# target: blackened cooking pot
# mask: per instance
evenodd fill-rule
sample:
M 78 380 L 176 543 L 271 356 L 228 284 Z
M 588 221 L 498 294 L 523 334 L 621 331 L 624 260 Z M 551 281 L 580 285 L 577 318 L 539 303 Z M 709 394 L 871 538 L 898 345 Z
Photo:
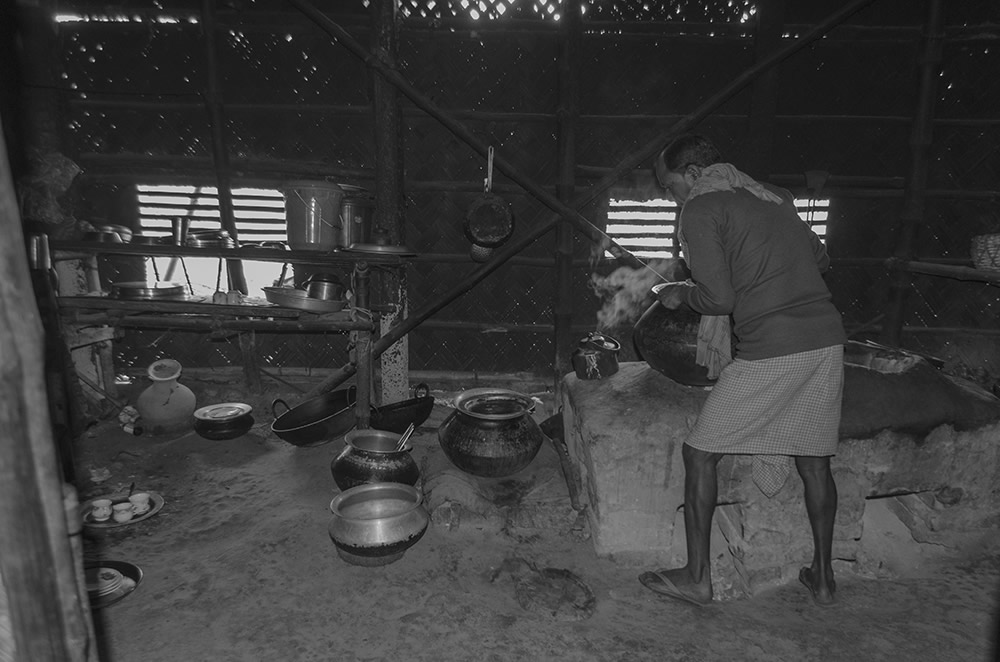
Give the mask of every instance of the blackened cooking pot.
M 221 403 L 200 408 L 193 413 L 194 421 L 194 430 L 199 436 L 211 440 L 226 440 L 238 437 L 249 431 L 255 423 L 251 406 L 243 403 Z
M 653 368 L 682 385 L 697 386 L 710 386 L 717 380 L 709 378 L 707 368 L 696 363 L 698 332 L 701 316 L 690 309 L 668 310 L 657 301 L 642 315 L 633 328 L 632 339 L 637 355 Z
M 381 406 L 373 406 L 371 416 L 371 427 L 375 429 L 393 432 L 402 434 L 411 423 L 417 428 L 426 421 L 434 407 L 434 398 L 430 394 L 429 387 L 425 384 L 421 383 L 414 388 L 414 398 Z
M 291 408 L 281 399 L 273 400 L 272 411 L 276 417 L 270 428 L 280 439 L 299 446 L 318 445 L 332 440 L 345 434 L 356 426 L 357 418 L 354 406 L 356 402 L 356 387 L 352 386 L 348 389 L 330 391 Z M 280 404 L 287 410 L 279 416 L 275 408 Z
M 337 486 L 342 490 L 368 483 L 399 483 L 414 486 L 420 477 L 419 467 L 409 452 L 413 448 L 407 444 L 401 449 L 396 449 L 401 435 L 395 432 L 373 429 L 355 429 L 345 434 L 345 447 L 331 463 L 331 472 Z
M 540 449 L 544 436 L 531 414 L 535 403 L 526 395 L 502 389 L 480 388 L 467 390 L 455 398 L 455 409 L 438 429 L 439 442 L 446 455 L 456 467 L 470 474 L 483 477 L 502 477 L 516 473 L 529 465 Z

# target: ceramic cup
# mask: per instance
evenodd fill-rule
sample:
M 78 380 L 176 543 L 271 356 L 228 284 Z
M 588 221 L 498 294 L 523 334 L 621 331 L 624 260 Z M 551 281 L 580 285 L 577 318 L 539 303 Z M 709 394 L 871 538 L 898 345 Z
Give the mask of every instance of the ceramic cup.
M 142 515 L 150 510 L 150 494 L 143 492 L 133 494 L 129 498 L 134 515 Z
M 113 506 L 113 511 L 112 515 L 115 522 L 123 523 L 131 520 L 133 516 L 132 505 L 130 502 L 124 502 L 122 503 L 118 503 Z
M 91 516 L 94 521 L 102 522 L 108 520 L 112 514 L 112 502 L 108 499 L 96 499 L 92 504 Z

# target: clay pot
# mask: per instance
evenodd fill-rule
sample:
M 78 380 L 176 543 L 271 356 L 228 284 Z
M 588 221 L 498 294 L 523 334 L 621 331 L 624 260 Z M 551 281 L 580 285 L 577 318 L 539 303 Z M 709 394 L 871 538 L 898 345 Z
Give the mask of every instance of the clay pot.
M 364 484 L 388 482 L 415 485 L 420 476 L 419 468 L 410 454 L 410 449 L 394 450 L 402 434 L 387 431 L 371 429 L 361 429 L 348 432 L 345 438 L 346 445 L 342 452 L 331 462 L 331 472 L 335 482 L 340 489 L 344 490 Z
M 138 396 L 135 406 L 139 413 L 145 429 L 154 435 L 191 430 L 194 422 L 193 416 L 196 406 L 196 397 L 190 389 L 177 381 L 183 367 L 175 359 L 161 359 L 151 364 L 146 371 L 153 383 Z
M 455 409 L 438 429 L 439 442 L 446 455 L 456 467 L 472 475 L 483 477 L 502 477 L 516 473 L 531 463 L 541 446 L 544 436 L 531 414 L 534 407 L 533 401 L 526 395 L 502 389 L 481 388 L 467 390 L 455 398 Z

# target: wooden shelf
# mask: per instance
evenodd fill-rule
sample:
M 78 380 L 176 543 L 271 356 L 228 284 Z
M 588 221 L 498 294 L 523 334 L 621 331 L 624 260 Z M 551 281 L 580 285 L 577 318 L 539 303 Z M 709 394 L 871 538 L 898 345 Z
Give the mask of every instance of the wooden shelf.
M 97 254 L 109 254 L 148 257 L 201 257 L 275 262 L 350 268 L 361 263 L 370 263 L 385 266 L 403 266 L 405 258 L 397 255 L 340 251 L 323 252 L 252 247 L 228 248 L 197 248 L 167 244 L 142 244 L 71 241 L 58 241 L 52 240 L 49 245 L 56 260 L 81 259 Z
M 350 310 L 322 314 L 285 308 L 252 300 L 240 305 L 215 304 L 198 297 L 181 301 L 159 300 L 122 300 L 99 296 L 64 297 L 56 298 L 61 314 L 70 324 L 108 324 L 119 327 L 146 328 L 244 331 L 249 330 L 319 332 L 374 331 L 374 321 L 359 321 L 352 319 Z
M 960 280 L 996 283 L 1000 283 L 1000 270 L 992 271 L 963 266 L 916 261 L 906 261 L 894 258 L 890 258 L 886 263 L 889 269 L 903 269 L 910 272 L 951 278 Z

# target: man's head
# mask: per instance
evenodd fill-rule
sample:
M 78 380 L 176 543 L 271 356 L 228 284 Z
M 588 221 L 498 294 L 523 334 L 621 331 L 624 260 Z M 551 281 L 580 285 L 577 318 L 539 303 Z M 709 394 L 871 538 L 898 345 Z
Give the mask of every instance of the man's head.
M 666 146 L 659 154 L 654 165 L 654 171 L 658 182 L 666 191 L 669 197 L 679 203 L 684 203 L 692 187 L 704 168 L 722 160 L 719 151 L 707 137 L 697 134 L 687 134 L 679 137 Z

